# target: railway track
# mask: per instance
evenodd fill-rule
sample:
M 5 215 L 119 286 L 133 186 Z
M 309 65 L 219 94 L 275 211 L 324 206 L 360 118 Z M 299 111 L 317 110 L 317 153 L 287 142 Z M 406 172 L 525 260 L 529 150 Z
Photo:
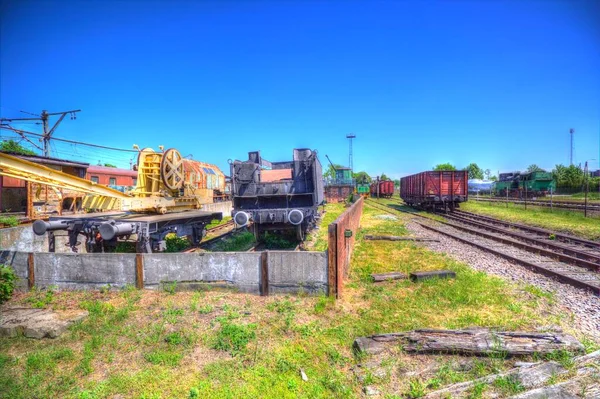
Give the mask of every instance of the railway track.
M 600 243 L 532 227 L 512 223 L 459 211 L 452 214 L 443 215 L 448 221 L 435 220 L 426 215 L 398 209 L 390 205 L 367 201 L 369 205 L 394 215 L 393 211 L 409 213 L 421 217 L 424 221 L 414 221 L 424 228 L 473 246 L 518 264 L 538 273 L 555 278 L 562 282 L 591 291 L 596 295 L 600 294 Z M 443 226 L 434 226 L 434 222 Z
M 529 200 L 525 201 L 523 200 L 509 199 L 508 202 L 511 203 L 523 205 L 527 204 L 531 206 L 535 206 L 551 208 L 565 209 L 577 211 L 585 211 L 585 204 L 580 202 L 553 201 L 541 200 Z M 471 197 L 471 199 L 480 202 L 506 203 L 507 199 L 494 198 Z M 596 203 L 587 203 L 587 212 L 600 212 L 600 204 Z

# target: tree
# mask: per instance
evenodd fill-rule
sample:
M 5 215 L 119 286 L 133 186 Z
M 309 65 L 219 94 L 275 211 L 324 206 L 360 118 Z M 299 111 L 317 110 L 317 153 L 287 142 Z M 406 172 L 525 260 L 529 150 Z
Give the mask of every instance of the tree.
M 357 184 L 367 184 L 371 183 L 371 178 L 366 172 L 362 171 L 354 173 L 353 172 L 353 177 L 355 180 Z
M 104 166 L 106 167 L 117 168 L 117 166 L 113 164 L 108 163 L 104 163 L 103 167 Z
M 467 167 L 462 170 L 464 170 L 468 171 L 468 178 L 471 179 L 483 179 L 484 176 L 483 171 L 476 163 L 472 163 L 467 166 Z
M 383 181 L 384 180 L 390 180 L 389 177 L 386 176 L 385 173 L 382 173 L 379 178 L 379 179 Z
M 544 172 L 546 171 L 535 164 L 531 164 L 527 169 L 527 173 L 536 172 Z
M 24 147 L 19 143 L 13 140 L 8 140 L 0 142 L 0 152 L 4 152 L 22 155 L 36 155 L 35 152 Z
M 394 179 L 393 182 L 394 182 L 394 186 L 396 187 L 400 187 L 401 181 L 400 179 Z
M 323 177 L 326 178 L 330 179 L 334 179 L 336 178 L 336 174 L 335 170 L 330 163 L 327 170 L 323 175 Z M 343 168 L 343 166 L 338 164 L 334 164 L 335 168 Z
M 571 190 L 578 190 L 582 188 L 585 179 L 584 172 L 580 167 L 574 165 L 566 166 L 559 164 L 557 164 L 552 172 L 554 180 L 555 180 L 558 188 L 566 189 Z
M 433 169 L 435 171 L 455 171 L 456 169 L 457 168 L 453 165 L 449 163 L 443 163 L 445 164 L 440 164 L 436 165 Z

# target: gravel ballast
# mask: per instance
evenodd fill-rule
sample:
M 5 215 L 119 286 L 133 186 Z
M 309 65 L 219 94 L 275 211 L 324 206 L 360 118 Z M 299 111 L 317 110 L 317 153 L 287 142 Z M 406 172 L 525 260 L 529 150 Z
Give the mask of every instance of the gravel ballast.
M 558 304 L 568 309 L 574 316 L 573 327 L 587 335 L 600 339 L 600 298 L 586 291 L 557 281 L 514 264 L 500 257 L 463 243 L 438 233 L 428 230 L 407 218 L 406 225 L 407 229 L 417 237 L 432 238 L 439 240 L 438 242 L 425 242 L 421 244 L 436 252 L 445 253 L 457 260 L 466 263 L 474 269 L 515 282 L 530 284 L 550 292 L 554 292 Z M 507 251 L 514 252 L 519 250 L 513 247 L 502 245 Z

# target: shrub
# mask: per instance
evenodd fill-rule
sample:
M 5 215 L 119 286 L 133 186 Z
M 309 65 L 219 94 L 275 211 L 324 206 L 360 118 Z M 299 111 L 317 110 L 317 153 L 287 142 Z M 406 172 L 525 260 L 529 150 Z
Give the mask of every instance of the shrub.
M 5 302 L 10 299 L 13 293 L 15 286 L 17 277 L 13 269 L 8 266 L 2 265 L 0 263 L 0 304 Z
M 18 225 L 19 223 L 17 217 L 13 216 L 0 216 L 0 225 L 5 225 L 9 227 L 14 227 Z
M 169 233 L 165 236 L 166 246 L 166 252 L 179 252 L 186 248 L 190 246 L 190 243 L 187 237 L 180 237 L 175 233 Z
M 256 326 L 255 324 L 241 325 L 223 321 L 221 324 L 221 328 L 217 335 L 217 339 L 213 346 L 213 349 L 228 351 L 234 356 L 244 352 L 248 343 L 255 338 L 255 330 Z

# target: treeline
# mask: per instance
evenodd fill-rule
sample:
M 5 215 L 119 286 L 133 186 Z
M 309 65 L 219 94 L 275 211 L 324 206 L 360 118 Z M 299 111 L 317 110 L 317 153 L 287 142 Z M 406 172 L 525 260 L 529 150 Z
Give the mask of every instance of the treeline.
M 600 191 L 600 177 L 591 177 L 589 173 L 587 182 L 585 172 L 581 165 L 578 166 L 574 165 L 566 166 L 558 163 L 551 172 L 556 183 L 557 192 L 561 192 L 570 193 L 584 191 L 588 182 L 589 184 L 589 191 Z M 482 170 L 476 163 L 472 163 L 462 169 L 469 171 L 469 179 L 483 179 L 484 177 L 489 180 L 496 181 L 498 177 L 491 174 L 490 169 Z M 443 163 L 435 166 L 432 170 L 439 171 L 451 171 L 458 170 L 455 166 L 449 163 Z M 545 172 L 547 171 L 532 163 L 524 173 L 528 173 L 538 171 Z

